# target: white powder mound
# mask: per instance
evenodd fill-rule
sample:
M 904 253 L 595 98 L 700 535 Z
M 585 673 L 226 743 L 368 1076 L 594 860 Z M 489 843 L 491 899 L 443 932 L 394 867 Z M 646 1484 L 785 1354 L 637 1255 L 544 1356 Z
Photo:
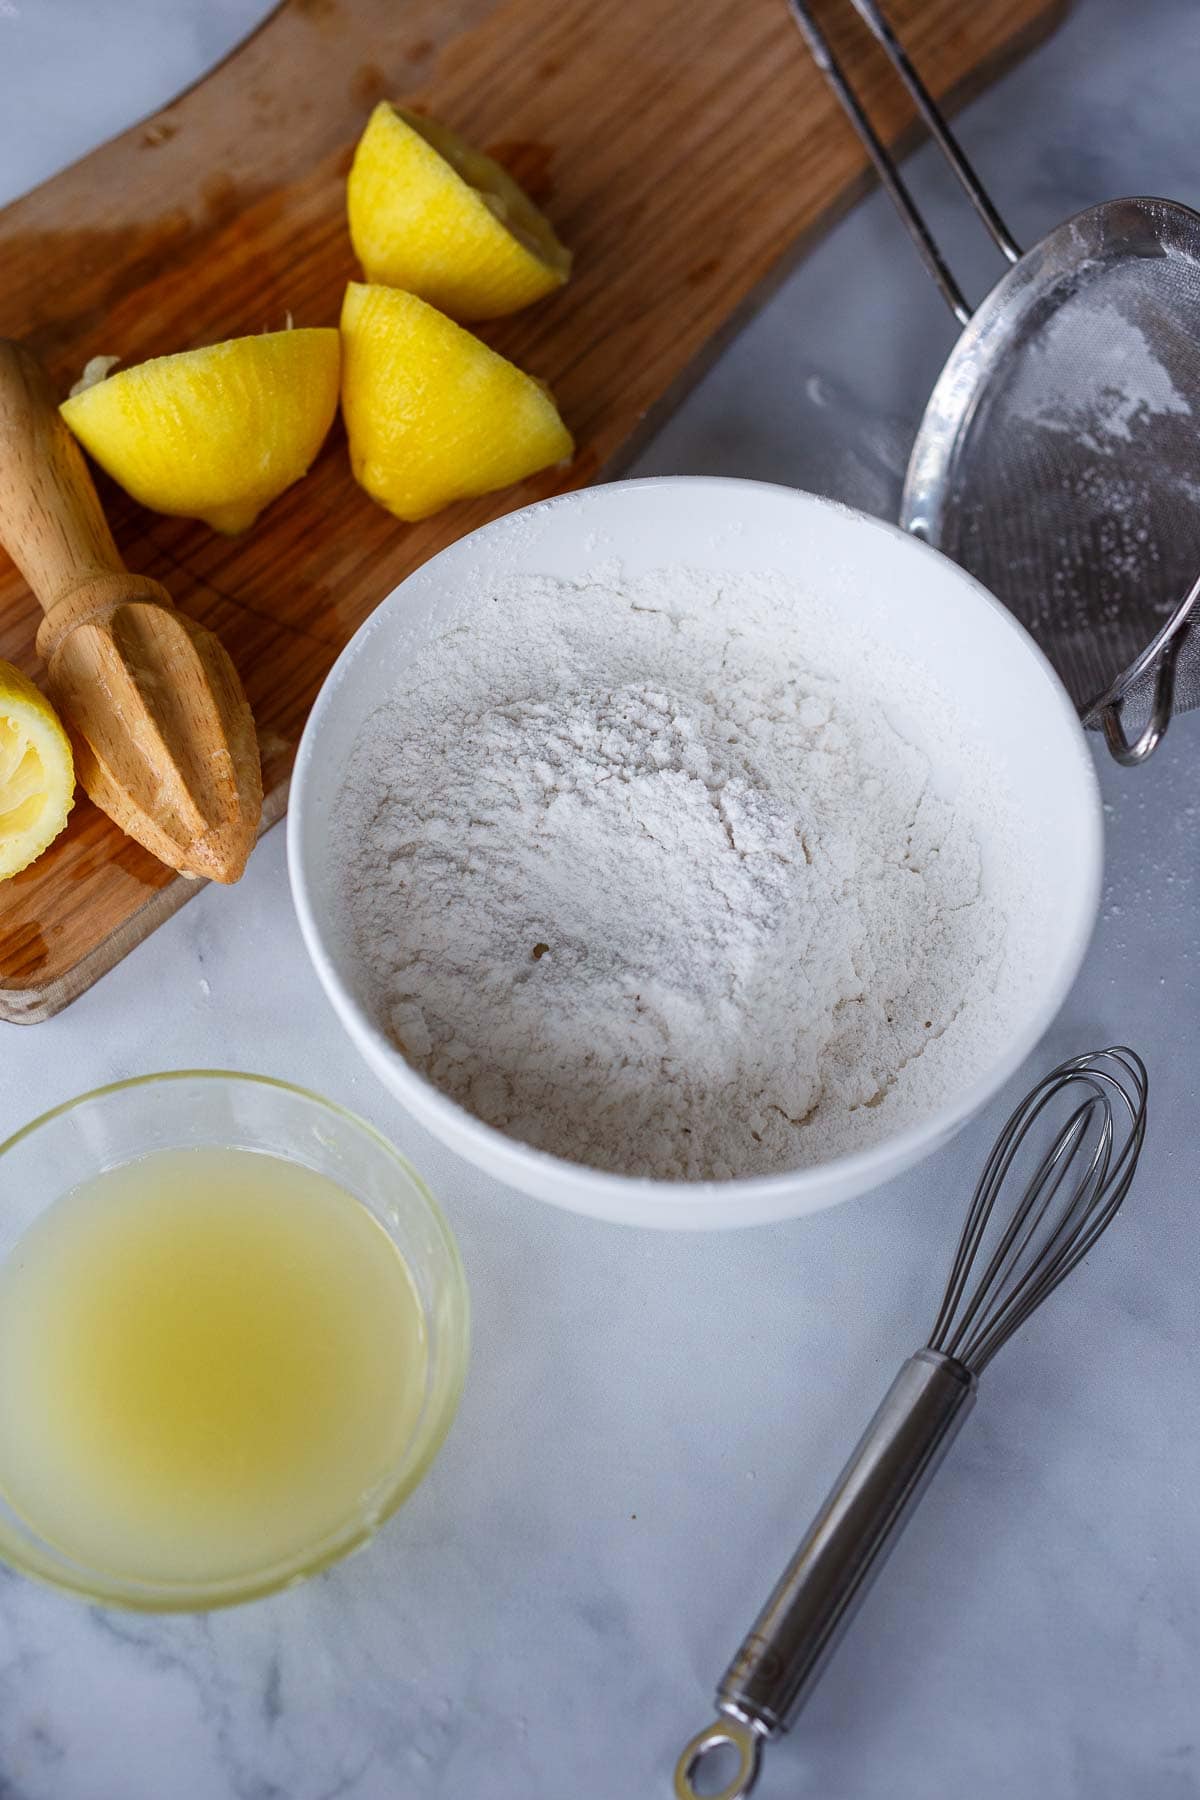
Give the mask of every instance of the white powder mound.
M 970 809 L 935 794 L 926 756 L 888 723 L 860 647 L 839 643 L 836 620 L 819 621 L 782 576 L 716 578 L 677 568 L 631 581 L 612 568 L 575 585 L 528 578 L 471 605 L 411 663 L 391 699 L 363 725 L 338 807 L 346 914 L 372 1006 L 402 1051 L 433 1083 L 491 1125 L 552 1153 L 606 1170 L 672 1179 L 725 1178 L 792 1170 L 871 1143 L 924 1115 L 984 1064 L 1004 1017 L 995 988 L 1007 937 L 1002 909 L 981 893 L 981 856 Z

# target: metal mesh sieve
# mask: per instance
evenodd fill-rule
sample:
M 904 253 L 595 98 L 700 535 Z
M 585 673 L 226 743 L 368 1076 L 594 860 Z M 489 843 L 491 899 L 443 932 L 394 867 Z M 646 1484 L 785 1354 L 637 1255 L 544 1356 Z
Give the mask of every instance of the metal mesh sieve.
M 1200 705 L 1200 632 L 1189 623 L 1200 585 L 1200 215 L 1177 203 L 1153 199 L 1110 200 L 1062 224 L 1022 256 L 874 1 L 852 0 L 858 13 L 880 41 L 989 232 L 1012 266 L 972 314 L 915 203 L 802 0 L 790 0 L 806 41 L 863 139 L 942 293 L 965 327 L 930 397 L 911 455 L 900 521 L 976 575 L 1027 626 L 1059 674 L 1086 723 L 1103 728 L 1114 756 L 1135 763 L 1152 753 L 1174 710 Z
M 1051 660 L 1082 713 L 1107 691 L 1171 618 L 1200 564 L 1200 218 L 1185 208 L 1151 200 L 1107 202 L 1060 227 L 1017 264 L 977 310 L 934 389 L 910 462 L 900 520 L 970 570 L 1020 617 Z M 1200 703 L 1200 640 L 1191 634 L 1180 655 L 1175 684 L 1175 709 Z M 1153 674 L 1130 686 L 1129 710 L 1140 716 L 1150 711 Z

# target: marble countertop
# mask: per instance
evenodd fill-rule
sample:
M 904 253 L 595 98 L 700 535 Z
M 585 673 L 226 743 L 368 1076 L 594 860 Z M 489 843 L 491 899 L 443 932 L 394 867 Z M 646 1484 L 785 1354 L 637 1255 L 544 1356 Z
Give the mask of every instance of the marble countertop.
M 157 1066 L 238 1065 L 310 1084 L 366 1114 L 401 1144 L 440 1194 L 461 1240 L 476 1307 L 474 1363 L 458 1424 L 428 1480 L 370 1550 L 288 1595 L 222 1614 L 157 1619 L 90 1610 L 0 1570 L 0 1794 L 7 1800 L 648 1800 L 666 1792 L 678 1747 L 709 1715 L 713 1682 L 903 1355 L 925 1336 L 962 1209 L 1001 1106 L 925 1166 L 874 1195 L 801 1223 L 704 1238 L 641 1234 L 573 1218 L 501 1190 L 424 1136 L 357 1061 L 309 970 L 287 900 L 282 831 L 273 831 L 237 891 L 206 891 L 60 1018 L 34 1028 L 0 1027 L 0 1136 L 80 1089 Z M 1200 1233 L 1195 1225 L 1200 713 L 1178 721 L 1150 767 L 1130 774 L 1099 759 L 1109 832 L 1101 926 L 1074 992 L 1036 1061 L 1121 1038 L 1145 1052 L 1155 1089 L 1152 1130 L 1132 1200 L 1102 1247 L 988 1373 L 980 1404 L 796 1730 L 769 1754 L 762 1800 L 813 1794 L 824 1800 L 1186 1800 L 1200 1794 Z M 634 471 L 730 472 L 813 486 L 885 512 L 894 508 L 906 446 L 953 329 L 887 205 L 875 194 L 829 236 L 720 360 Z M 965 113 L 961 131 L 1025 242 L 1080 206 L 1120 192 L 1158 192 L 1200 204 L 1195 132 L 1200 16 L 1194 0 L 1078 0 L 1057 36 Z M 17 193 L 184 86 L 253 23 L 262 0 L 0 0 L 0 198 Z M 956 220 L 946 233 L 972 293 L 982 292 L 993 268 L 931 155 L 913 159 L 917 191 Z

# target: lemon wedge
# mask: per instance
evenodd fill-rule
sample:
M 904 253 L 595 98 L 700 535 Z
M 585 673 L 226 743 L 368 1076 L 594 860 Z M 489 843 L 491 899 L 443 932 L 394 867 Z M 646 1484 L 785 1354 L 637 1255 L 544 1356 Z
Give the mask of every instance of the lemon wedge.
M 390 287 L 352 283 L 347 288 L 342 313 L 342 404 L 354 476 L 372 497 L 399 518 L 414 522 L 454 501 L 510 485 L 537 471 L 570 458 L 574 444 L 544 386 L 417 296 Z
M 220 531 L 234 533 L 249 527 L 263 507 L 305 473 L 319 450 L 336 412 L 340 354 L 336 329 L 294 329 L 229 340 L 215 345 L 152 359 L 90 383 L 61 404 L 62 417 L 93 458 L 136 500 L 155 511 L 201 519 Z
M 368 282 L 389 284 L 413 292 L 458 320 L 481 320 L 508 314 L 538 299 L 567 281 L 572 260 L 539 210 L 502 166 L 436 121 L 385 102 L 377 104 L 358 143 L 347 185 L 349 233 Z
M 52 706 L 39 689 L 12 665 L 0 660 L 0 881 L 16 874 L 33 862 L 63 830 L 73 802 L 74 774 L 71 744 Z

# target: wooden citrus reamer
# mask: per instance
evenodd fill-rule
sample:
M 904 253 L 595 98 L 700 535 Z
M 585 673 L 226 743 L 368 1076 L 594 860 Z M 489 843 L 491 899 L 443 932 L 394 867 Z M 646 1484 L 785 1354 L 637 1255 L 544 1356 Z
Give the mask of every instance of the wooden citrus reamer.
M 0 339 L 0 538 L 46 613 L 36 643 L 47 668 L 49 693 L 72 737 L 78 776 L 88 795 L 125 831 L 182 874 L 232 883 L 241 875 L 256 837 L 262 803 L 261 769 L 253 721 L 238 675 L 215 635 L 177 610 L 159 582 L 129 572 L 120 559 L 83 458 L 60 415 L 44 371 L 27 349 Z

